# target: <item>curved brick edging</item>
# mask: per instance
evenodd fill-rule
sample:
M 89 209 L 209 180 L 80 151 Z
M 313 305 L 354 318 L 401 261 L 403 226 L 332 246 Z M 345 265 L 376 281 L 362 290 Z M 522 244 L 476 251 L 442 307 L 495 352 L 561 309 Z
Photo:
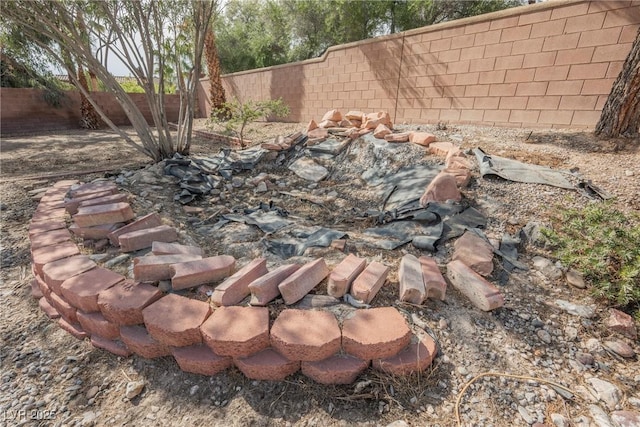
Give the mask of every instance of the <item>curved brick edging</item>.
M 212 309 L 209 303 L 174 294 L 164 294 L 155 286 L 135 281 L 97 265 L 80 252 L 67 231 L 65 197 L 82 198 L 84 202 L 71 204 L 78 212 L 72 219 L 81 218 L 85 225 L 79 227 L 75 222 L 70 228 L 77 236 L 119 240 L 121 234 L 128 234 L 122 241 L 130 242 L 130 237 L 140 235 L 144 245 L 148 237 L 139 231 L 158 229 L 159 219 L 150 214 L 135 221 L 127 202 L 96 205 L 94 200 L 116 187 L 109 183 L 86 184 L 72 188 L 77 181 L 59 181 L 44 194 L 29 226 L 33 270 L 32 292 L 44 313 L 77 339 L 90 338 L 92 345 L 123 357 L 133 354 L 148 358 L 172 355 L 182 371 L 212 376 L 234 365 L 249 378 L 261 380 L 280 380 L 297 371 L 323 384 L 350 384 L 369 366 L 395 374 L 405 374 L 426 369 L 432 362 L 436 352 L 435 342 L 428 336 L 419 339 L 412 334 L 403 316 L 392 307 L 359 310 L 341 325 L 332 313 L 325 311 L 289 309 L 282 312 L 269 329 L 268 308 L 231 306 Z M 227 277 L 227 283 L 248 288 L 251 281 L 243 275 L 262 277 L 267 271 L 262 260 L 255 260 L 231 276 L 235 262 L 232 257 L 222 256 L 187 262 L 208 265 L 214 269 L 217 280 Z M 123 230 L 114 224 L 133 219 Z M 155 236 L 168 236 L 169 241 L 175 240 L 174 233 L 160 233 Z M 260 266 L 259 274 L 255 274 L 254 264 Z M 90 215 L 96 211 L 100 219 Z M 173 255 L 153 255 L 157 258 Z

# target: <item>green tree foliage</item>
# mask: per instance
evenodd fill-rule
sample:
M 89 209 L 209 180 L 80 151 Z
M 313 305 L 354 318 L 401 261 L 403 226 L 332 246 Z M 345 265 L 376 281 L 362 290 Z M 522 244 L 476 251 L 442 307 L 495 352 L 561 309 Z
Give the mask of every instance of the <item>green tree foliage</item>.
M 233 72 L 263 67 L 312 58 L 319 56 L 330 46 L 347 43 L 424 26 L 495 11 L 522 4 L 521 0 L 286 0 L 230 0 L 227 4 L 216 32 L 221 65 L 224 72 Z

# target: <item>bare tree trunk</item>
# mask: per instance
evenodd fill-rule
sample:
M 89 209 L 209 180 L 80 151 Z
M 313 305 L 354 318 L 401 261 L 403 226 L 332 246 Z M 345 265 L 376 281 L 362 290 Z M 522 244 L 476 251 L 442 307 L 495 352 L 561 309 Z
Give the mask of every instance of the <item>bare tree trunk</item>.
M 100 129 L 100 119 L 94 107 L 82 93 L 80 93 L 81 101 L 81 116 L 80 127 L 84 129 Z M 81 86 L 89 93 L 88 83 L 83 69 L 80 64 L 78 67 L 78 80 Z
M 640 29 L 625 62 L 623 68 L 614 83 L 612 89 L 603 109 L 595 130 L 596 136 L 612 138 L 621 136 L 631 138 L 638 137 L 640 124 Z
M 212 115 L 217 114 L 223 116 L 218 118 L 224 118 L 225 113 L 217 113 L 223 109 L 226 98 L 224 89 L 222 85 L 220 65 L 215 39 L 215 34 L 212 27 L 210 28 L 205 39 L 205 52 L 209 78 L 209 95 L 212 111 Z

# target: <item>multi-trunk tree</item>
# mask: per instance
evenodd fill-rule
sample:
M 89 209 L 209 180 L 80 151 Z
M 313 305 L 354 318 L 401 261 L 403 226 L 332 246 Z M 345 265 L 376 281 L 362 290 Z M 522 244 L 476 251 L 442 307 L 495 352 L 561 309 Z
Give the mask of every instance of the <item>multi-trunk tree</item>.
M 66 71 L 79 91 L 95 109 L 105 123 L 120 135 L 125 141 L 156 161 L 170 157 L 177 152 L 189 154 L 198 80 L 200 76 L 204 42 L 215 7 L 215 1 L 183 0 L 148 0 L 125 2 L 88 0 L 84 1 L 17 1 L 4 3 L 2 19 L 22 30 L 26 37 L 45 51 Z M 110 120 L 97 103 L 86 85 L 82 85 L 76 69 L 72 68 L 73 61 L 100 80 L 108 92 L 113 93 L 137 133 L 138 141 L 132 138 Z M 106 51 L 120 60 L 143 88 L 151 118 L 150 125 L 141 110 L 115 79 L 98 53 Z M 165 89 L 171 70 L 180 91 L 180 109 L 176 132 L 172 134 L 166 112 L 164 98 Z

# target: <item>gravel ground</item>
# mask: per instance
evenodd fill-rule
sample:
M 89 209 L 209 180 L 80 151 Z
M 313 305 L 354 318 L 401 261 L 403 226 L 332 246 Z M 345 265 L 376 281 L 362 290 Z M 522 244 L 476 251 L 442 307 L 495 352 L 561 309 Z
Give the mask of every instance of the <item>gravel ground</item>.
M 287 209 L 303 228 L 317 225 L 353 231 L 355 235 L 367 225 L 352 221 L 349 210 L 380 206 L 379 197 L 359 176 L 371 167 L 395 170 L 405 165 L 443 162 L 420 147 L 406 144 L 386 156 L 357 141 L 339 161 L 327 164 L 331 169 L 330 180 L 311 185 L 275 163 L 261 163 L 255 171 L 241 176 L 241 184 L 193 203 L 201 211 L 189 214 L 172 199 L 177 189 L 172 178 L 161 175 L 161 165 L 149 165 L 144 158 L 126 150 L 114 153 L 118 139 L 103 132 L 12 138 L 2 144 L 2 281 L 0 285 L 0 426 L 27 425 L 265 425 L 389 425 L 456 425 L 456 400 L 464 390 L 459 407 L 462 425 L 507 426 L 541 424 L 563 426 L 604 426 L 621 417 L 620 409 L 640 413 L 640 366 L 636 355 L 640 350 L 639 343 L 608 330 L 604 323 L 610 309 L 591 297 L 588 290 L 567 286 L 562 269 L 544 248 L 529 244 L 519 258 L 531 269 L 514 273 L 500 288 L 505 296 L 505 307 L 488 313 L 478 310 L 453 288 L 448 289 L 446 301 L 414 306 L 397 302 L 397 268 L 403 253 L 420 253 L 409 245 L 393 251 L 381 251 L 351 240 L 348 247 L 369 260 L 379 260 L 392 267 L 390 278 L 373 305 L 393 305 L 405 313 L 413 328 L 427 328 L 437 336 L 442 351 L 431 368 L 421 374 L 398 379 L 368 369 L 353 386 L 320 386 L 299 373 L 280 383 L 250 381 L 234 369 L 211 378 L 182 373 L 171 359 L 119 358 L 71 338 L 43 315 L 29 295 L 30 278 L 27 226 L 36 204 L 31 195 L 57 179 L 24 179 L 29 175 L 85 169 L 97 163 L 117 166 L 116 173 L 79 175 L 79 179 L 119 179 L 138 216 L 154 209 L 179 228 L 182 241 L 200 244 L 207 254 L 229 253 L 244 261 L 264 253 L 259 243 L 264 235 L 251 226 L 230 223 L 215 234 L 204 235 L 197 230 L 215 223 L 220 213 L 255 205 L 266 198 Z M 418 126 L 465 149 L 480 147 L 488 153 L 567 170 L 577 167 L 584 177 L 616 197 L 610 202 L 622 211 L 640 211 L 639 142 L 601 142 L 582 132 L 492 128 Z M 463 193 L 468 202 L 488 215 L 487 237 L 498 239 L 506 232 L 514 233 L 530 222 L 545 222 L 559 209 L 597 203 L 579 193 L 552 187 L 479 178 L 476 168 L 471 184 Z M 301 129 L 302 124 L 257 124 L 254 139 L 264 140 Z M 336 250 L 312 248 L 295 262 L 323 255 L 332 266 L 345 256 Z M 269 174 L 276 188 L 265 194 L 256 192 L 249 178 L 261 172 Z M 197 155 L 215 154 L 220 147 L 202 142 L 193 148 Z M 556 382 L 571 390 L 572 400 L 563 399 L 564 390 L 526 377 Z M 127 399 L 127 384 L 144 383 L 139 395 Z M 445 262 L 451 249 L 448 245 L 438 256 Z M 497 375 L 480 377 L 465 389 L 467 383 L 487 371 Z M 283 261 L 269 255 L 270 266 Z M 623 358 L 626 344 L 634 354 Z M 103 262 L 116 254 L 107 252 Z M 100 161 L 87 164 L 90 156 Z

